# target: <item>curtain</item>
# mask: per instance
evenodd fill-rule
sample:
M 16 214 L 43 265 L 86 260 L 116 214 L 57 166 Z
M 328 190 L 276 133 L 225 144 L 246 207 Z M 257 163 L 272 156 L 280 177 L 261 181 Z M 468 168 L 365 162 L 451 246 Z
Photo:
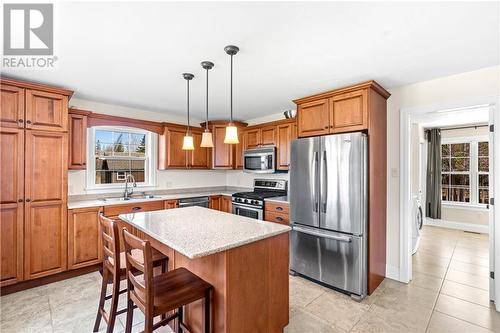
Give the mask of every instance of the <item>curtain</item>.
M 432 218 L 437 219 L 441 219 L 441 205 L 442 201 L 441 176 L 441 133 L 440 129 L 433 129 L 426 131 L 428 150 L 427 163 L 426 195 L 426 216 Z

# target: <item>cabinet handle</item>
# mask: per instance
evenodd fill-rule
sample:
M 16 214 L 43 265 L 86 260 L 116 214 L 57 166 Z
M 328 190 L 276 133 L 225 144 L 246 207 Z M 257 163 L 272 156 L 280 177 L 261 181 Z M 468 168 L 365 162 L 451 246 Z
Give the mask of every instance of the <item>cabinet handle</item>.
M 281 217 L 276 217 L 276 220 L 279 221 L 283 221 L 283 218 Z
M 278 206 L 277 208 L 276 206 L 276 210 L 282 211 L 283 209 L 283 208 Z
M 18 202 L 23 202 L 23 199 L 18 199 Z
M 29 198 L 28 198 L 24 201 L 29 202 L 32 200 Z
M 141 207 L 133 207 L 132 210 L 135 211 L 141 210 Z
M 23 123 L 24 120 L 22 119 L 18 119 L 19 124 L 20 123 Z
M 31 124 L 31 121 L 30 120 L 26 120 L 26 124 Z

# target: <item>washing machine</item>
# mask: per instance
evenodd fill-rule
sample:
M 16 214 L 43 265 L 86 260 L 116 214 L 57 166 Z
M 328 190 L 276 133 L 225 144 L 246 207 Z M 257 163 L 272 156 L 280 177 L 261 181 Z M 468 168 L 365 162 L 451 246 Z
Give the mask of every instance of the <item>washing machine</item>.
M 414 199 L 413 215 L 412 228 L 412 254 L 416 253 L 418 248 L 421 235 L 420 236 L 420 231 L 423 225 L 423 213 L 421 205 L 421 201 L 418 199 Z

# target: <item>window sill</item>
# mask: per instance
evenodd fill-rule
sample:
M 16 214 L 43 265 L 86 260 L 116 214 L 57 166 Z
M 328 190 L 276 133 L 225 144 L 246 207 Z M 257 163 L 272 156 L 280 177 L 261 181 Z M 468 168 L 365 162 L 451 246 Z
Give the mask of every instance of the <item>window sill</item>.
M 446 202 L 442 202 L 442 208 L 455 209 L 475 210 L 480 211 L 488 211 L 488 209 L 486 204 L 472 204 L 464 203 Z

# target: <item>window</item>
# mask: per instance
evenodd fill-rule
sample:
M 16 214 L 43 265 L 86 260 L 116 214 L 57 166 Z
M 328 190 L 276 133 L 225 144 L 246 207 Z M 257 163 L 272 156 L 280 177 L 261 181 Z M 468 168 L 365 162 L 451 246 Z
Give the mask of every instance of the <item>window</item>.
M 482 138 L 467 138 L 443 140 L 441 148 L 442 158 L 442 198 L 443 202 L 450 202 L 470 204 L 487 204 L 489 199 L 488 195 L 489 175 L 489 165 L 488 140 Z
M 88 141 L 89 160 L 87 174 L 87 184 L 89 188 L 105 188 L 121 186 L 126 180 L 128 174 L 132 175 L 138 185 L 147 186 L 154 186 L 153 143 L 152 137 L 153 133 L 143 130 L 124 127 L 112 127 L 104 126 L 90 128 L 89 143 Z

